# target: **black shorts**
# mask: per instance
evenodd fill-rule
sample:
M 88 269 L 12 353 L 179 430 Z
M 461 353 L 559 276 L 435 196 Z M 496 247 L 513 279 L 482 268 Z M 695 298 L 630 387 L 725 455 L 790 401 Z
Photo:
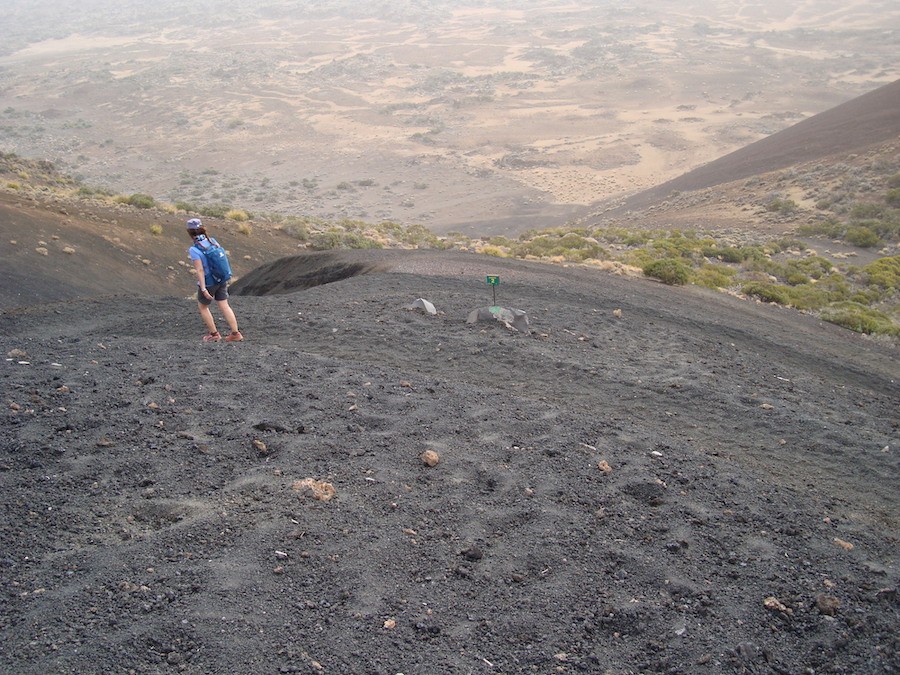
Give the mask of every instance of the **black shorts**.
M 227 281 L 217 285 L 207 287 L 207 290 L 212 297 L 217 301 L 223 301 L 228 299 Z M 207 305 L 211 304 L 212 300 L 204 296 L 200 288 L 198 286 L 197 298 L 198 302 L 203 305 Z

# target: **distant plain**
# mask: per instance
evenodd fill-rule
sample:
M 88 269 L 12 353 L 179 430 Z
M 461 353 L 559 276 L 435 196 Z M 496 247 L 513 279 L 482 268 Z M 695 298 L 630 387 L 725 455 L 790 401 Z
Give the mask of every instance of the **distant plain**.
M 149 9 L 127 0 L 110 9 L 98 1 L 57 8 L 50 3 L 12 3 L 6 44 L 0 59 L 0 149 L 50 161 L 87 182 L 124 193 L 146 192 L 161 200 L 228 204 L 258 212 L 277 212 L 331 219 L 390 220 L 421 223 L 437 232 L 510 233 L 567 221 L 597 202 L 611 202 L 665 181 L 813 115 L 899 78 L 900 9 L 894 2 L 738 2 L 719 0 L 657 5 L 547 1 L 405 4 L 371 7 L 348 3 L 214 3 L 215 13 L 164 1 Z

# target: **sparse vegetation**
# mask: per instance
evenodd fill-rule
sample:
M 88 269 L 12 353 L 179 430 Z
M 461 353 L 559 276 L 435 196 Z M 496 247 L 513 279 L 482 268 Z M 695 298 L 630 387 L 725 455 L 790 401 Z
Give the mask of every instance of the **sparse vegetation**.
M 421 224 L 406 225 L 390 220 L 374 223 L 346 218 L 334 221 L 318 218 L 249 212 L 222 202 L 177 201 L 173 204 L 162 203 L 147 194 L 117 195 L 106 189 L 88 186 L 56 173 L 49 163 L 41 164 L 3 155 L 0 168 L 6 175 L 6 190 L 31 190 L 36 179 L 48 184 L 41 190 L 68 198 L 123 204 L 140 209 L 155 209 L 162 213 L 181 212 L 236 222 L 238 232 L 251 236 L 251 221 L 275 226 L 313 250 L 380 248 L 456 248 L 498 257 L 516 257 L 568 263 L 607 263 L 621 273 L 640 273 L 672 285 L 692 283 L 798 309 L 860 332 L 898 337 L 898 294 L 900 290 L 900 256 L 896 255 L 900 211 L 875 191 L 864 201 L 843 197 L 833 203 L 842 205 L 840 214 L 831 210 L 817 223 L 797 228 L 798 236 L 825 237 L 859 247 L 886 246 L 885 255 L 861 267 L 830 260 L 792 236 L 781 236 L 769 241 L 756 237 L 725 237 L 688 230 L 647 230 L 622 227 L 563 227 L 525 232 L 516 239 L 497 235 L 480 241 L 455 232 L 440 238 Z M 228 178 L 220 179 L 221 198 L 238 191 Z M 193 179 L 206 182 L 220 175 L 210 168 Z M 162 225 L 148 226 L 154 236 L 162 234 Z M 370 182 L 365 179 L 346 184 L 352 189 Z M 28 183 L 12 179 L 20 174 L 30 175 Z

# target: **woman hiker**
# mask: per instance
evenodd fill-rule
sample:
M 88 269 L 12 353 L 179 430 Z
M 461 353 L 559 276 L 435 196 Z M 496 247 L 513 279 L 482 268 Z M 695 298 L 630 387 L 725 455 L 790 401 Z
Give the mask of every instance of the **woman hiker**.
M 236 317 L 228 302 L 228 278 L 217 282 L 211 273 L 210 264 L 205 251 L 219 246 L 215 239 L 209 237 L 200 219 L 193 218 L 187 221 L 187 230 L 194 242 L 188 251 L 189 256 L 193 263 L 198 281 L 197 299 L 199 312 L 209 332 L 203 336 L 203 342 L 218 342 L 222 337 L 216 327 L 215 320 L 210 310 L 210 304 L 214 298 L 231 331 L 224 339 L 227 343 L 242 341 L 243 337 L 239 330 Z M 230 277 L 230 268 L 226 277 Z

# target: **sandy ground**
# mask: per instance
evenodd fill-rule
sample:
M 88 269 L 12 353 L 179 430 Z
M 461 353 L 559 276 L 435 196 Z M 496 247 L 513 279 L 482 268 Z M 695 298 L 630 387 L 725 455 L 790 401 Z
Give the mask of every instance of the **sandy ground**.
M 175 297 L 112 296 L 1 312 L 0 493 L 5 514 L 0 528 L 0 671 L 22 673 L 155 672 L 508 673 L 516 672 L 885 673 L 898 670 L 898 402 L 900 374 L 895 349 L 788 310 L 596 272 L 452 254 L 382 252 L 307 257 L 247 274 L 240 286 L 275 291 L 331 277 L 342 280 L 296 292 L 231 298 L 247 340 L 239 344 L 202 344 L 194 303 Z M 495 322 L 466 324 L 469 311 L 493 303 L 486 275 L 499 273 L 498 304 L 527 311 L 532 331 L 523 335 Z M 329 484 L 334 497 L 316 500 L 305 479 Z M 435 316 L 404 309 L 419 297 L 435 303 Z M 438 453 L 436 466 L 423 463 L 424 451 Z

